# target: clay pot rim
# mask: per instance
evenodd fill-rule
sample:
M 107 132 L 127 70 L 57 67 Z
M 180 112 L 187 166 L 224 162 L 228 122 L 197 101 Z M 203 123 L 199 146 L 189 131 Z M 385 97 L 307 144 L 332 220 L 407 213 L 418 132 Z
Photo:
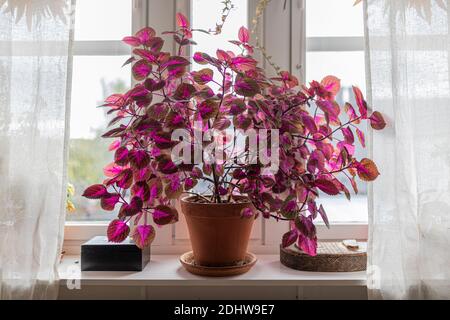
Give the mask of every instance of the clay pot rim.
M 199 196 L 193 195 L 189 195 L 191 196 L 187 196 L 180 198 L 180 201 L 186 203 L 197 205 L 210 205 L 208 206 L 215 205 L 221 206 L 224 205 L 228 206 L 239 205 L 251 204 L 252 203 L 248 197 L 242 195 L 234 196 L 241 199 L 246 199 L 246 201 L 240 202 L 234 202 L 214 203 L 205 203 L 201 202 L 189 201 L 189 199 L 195 198 Z

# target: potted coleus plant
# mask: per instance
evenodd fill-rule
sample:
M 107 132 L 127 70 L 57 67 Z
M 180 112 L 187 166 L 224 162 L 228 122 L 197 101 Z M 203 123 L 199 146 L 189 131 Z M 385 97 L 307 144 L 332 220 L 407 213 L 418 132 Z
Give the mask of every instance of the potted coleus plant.
M 368 120 L 374 129 L 383 129 L 385 123 L 380 113 L 369 111 L 360 89 L 353 87 L 358 111 L 350 103 L 340 106 L 334 99 L 340 88 L 340 80 L 332 76 L 300 86 L 296 78 L 287 72 L 281 72 L 275 77 L 268 77 L 252 56 L 254 48 L 249 42 L 249 32 L 245 27 L 240 28 L 237 39 L 231 41 L 236 47 L 236 52 L 217 50 L 216 56 L 196 52 L 191 59 L 204 67 L 197 71 L 190 71 L 190 57 L 183 56 L 184 48 L 192 43 L 192 30 L 184 15 L 177 14 L 178 30 L 163 33 L 172 37 L 178 45 L 178 55 L 173 55 L 162 50 L 164 42 L 151 27 L 144 28 L 133 36 L 124 38 L 124 42 L 133 47 L 133 55 L 126 63 L 131 63 L 136 85 L 124 94 L 115 94 L 107 98 L 104 106 L 113 117 L 110 123 L 111 129 L 102 136 L 115 139 L 109 148 L 114 151 L 114 162 L 105 167 L 106 180 L 85 190 L 84 197 L 100 199 L 102 208 L 108 211 L 120 206 L 118 217 L 110 223 L 107 233 L 111 242 L 122 242 L 130 233 L 130 225 L 135 226 L 131 236 L 139 247 L 149 245 L 155 236 L 155 226 L 174 223 L 179 219 L 174 200 L 181 198 L 181 208 L 186 217 L 195 259 L 200 265 L 215 266 L 231 265 L 244 258 L 253 222 L 257 216 L 291 221 L 292 229 L 282 237 L 282 245 L 287 246 L 297 242 L 299 247 L 310 255 L 315 255 L 317 243 L 314 221 L 319 215 L 328 226 L 325 209 L 316 202 L 321 193 L 332 195 L 344 194 L 350 199 L 350 190 L 338 179 L 347 178 L 357 193 L 356 176 L 365 181 L 373 181 L 379 174 L 375 164 L 369 159 L 356 160 L 354 156 L 355 135 L 364 146 L 364 134 L 354 125 Z

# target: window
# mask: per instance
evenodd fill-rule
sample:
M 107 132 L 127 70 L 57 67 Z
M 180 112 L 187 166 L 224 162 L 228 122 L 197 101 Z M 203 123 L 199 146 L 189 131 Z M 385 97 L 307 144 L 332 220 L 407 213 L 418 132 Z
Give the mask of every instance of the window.
M 316 80 L 320 81 L 323 77 L 331 74 L 341 78 L 342 94 L 336 98 L 341 105 L 348 100 L 355 106 L 352 90 L 352 85 L 356 85 L 365 93 L 365 86 L 364 31 L 362 5 L 353 6 L 354 0 L 344 0 L 340 1 L 330 0 L 306 0 L 306 9 L 306 81 Z M 322 201 L 331 222 L 367 222 L 367 183 L 358 182 L 359 195 L 353 195 L 350 203 L 343 197 L 326 197 Z M 367 151 L 356 142 L 355 152 L 357 159 L 366 157 Z M 360 124 L 359 129 L 366 133 L 366 125 Z M 348 183 L 347 187 L 352 190 Z
M 78 0 L 75 21 L 75 34 L 72 88 L 71 113 L 68 176 L 69 181 L 74 185 L 77 192 L 73 199 L 77 211 L 67 215 L 67 221 L 80 220 L 110 220 L 117 213 L 101 210 L 98 201 L 86 199 L 80 196 L 84 189 L 91 184 L 97 183 L 103 179 L 103 166 L 112 160 L 108 147 L 110 140 L 99 138 L 105 129 L 108 122 L 105 109 L 96 107 L 102 104 L 105 97 L 114 92 L 123 92 L 131 85 L 130 67 L 120 67 L 130 54 L 129 48 L 120 42 L 123 37 L 132 33 L 132 0 Z
M 94 235 L 105 234 L 106 224 L 118 213 L 103 211 L 100 207 L 98 201 L 86 199 L 80 196 L 86 186 L 104 180 L 103 167 L 113 159 L 108 147 L 112 140 L 99 138 L 109 120 L 103 108 L 97 108 L 108 94 L 127 90 L 131 84 L 130 67 L 120 67 L 130 54 L 129 48 L 121 43 L 121 39 L 147 23 L 159 31 L 175 28 L 174 12 L 181 12 L 190 17 L 193 28 L 213 29 L 220 20 L 220 14 L 223 4 L 220 0 L 159 0 L 155 1 L 139 0 L 77 0 L 73 73 L 70 152 L 69 159 L 69 179 L 77 191 L 74 200 L 77 211 L 67 215 L 66 240 L 65 248 L 69 250 L 79 250 L 79 244 Z M 306 81 L 332 74 L 341 78 L 345 93 L 337 99 L 347 100 L 351 95 L 351 84 L 357 84 L 365 92 L 362 6 L 352 7 L 354 0 L 303 0 L 306 10 L 288 1 L 271 1 L 256 33 L 276 64 L 284 70 L 289 70 L 301 77 L 300 66 L 306 54 Z M 350 204 L 343 196 L 338 199 L 324 198 L 324 203 L 331 221 L 338 224 L 328 231 L 324 226 L 318 226 L 320 239 L 363 238 L 367 236 L 367 226 L 361 225 L 367 222 L 366 188 L 360 184 L 360 196 L 352 198 Z M 216 48 L 235 49 L 227 40 L 235 39 L 240 26 L 247 26 L 254 16 L 259 0 L 233 0 L 234 8 L 229 16 L 220 35 L 214 36 L 198 32 L 194 34 L 195 45 L 191 48 L 191 52 L 202 51 L 215 55 Z M 288 224 L 259 218 L 253 229 L 253 250 L 258 251 L 255 246 L 263 246 L 263 252 L 277 253 L 281 235 L 288 230 Z M 159 229 L 154 244 L 154 252 L 177 252 L 188 248 L 188 233 L 182 214 L 179 223 Z M 364 157 L 366 150 L 357 148 L 357 158 Z M 305 47 L 303 21 L 305 21 L 307 42 Z M 263 60 L 261 65 L 271 72 L 271 67 Z M 166 51 L 176 46 L 168 40 Z M 201 67 L 193 63 L 193 69 Z M 352 226 L 348 222 L 360 222 Z

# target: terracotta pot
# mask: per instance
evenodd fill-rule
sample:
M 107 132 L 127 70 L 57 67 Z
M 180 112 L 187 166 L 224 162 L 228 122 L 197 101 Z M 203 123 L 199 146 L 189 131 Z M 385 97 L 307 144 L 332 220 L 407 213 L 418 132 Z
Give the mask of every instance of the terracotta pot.
M 244 260 L 246 256 L 249 238 L 255 218 L 241 218 L 241 211 L 243 208 L 250 207 L 254 210 L 252 203 L 244 197 L 241 198 L 247 201 L 236 203 L 202 203 L 193 201 L 197 196 L 186 197 L 181 199 L 181 209 L 186 218 L 195 261 L 202 266 L 230 266 Z

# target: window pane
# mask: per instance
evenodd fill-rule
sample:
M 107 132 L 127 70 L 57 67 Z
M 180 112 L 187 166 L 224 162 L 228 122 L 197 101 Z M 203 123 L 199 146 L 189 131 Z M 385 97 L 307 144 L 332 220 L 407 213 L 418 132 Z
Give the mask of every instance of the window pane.
M 328 51 L 320 52 L 307 52 L 306 57 L 306 77 L 307 81 L 316 80 L 320 81 L 324 77 L 328 75 L 333 75 L 341 79 L 341 85 L 344 87 L 351 87 L 352 85 L 356 85 L 365 93 L 365 59 L 364 52 L 360 51 L 342 51 L 336 52 Z
M 309 37 L 352 36 L 364 36 L 363 17 L 363 5 L 361 4 L 353 6 L 354 0 L 306 0 L 306 36 Z
M 131 35 L 132 24 L 131 20 L 132 16 L 132 0 L 77 0 L 75 20 L 75 40 L 121 40 L 124 36 Z
M 103 167 L 112 161 L 112 154 L 107 150 L 112 139 L 99 138 L 105 130 L 107 122 L 106 109 L 96 107 L 102 104 L 104 98 L 112 93 L 118 93 L 125 92 L 130 85 L 130 67 L 120 67 L 129 56 L 74 56 L 73 68 L 71 114 L 71 133 L 68 170 L 70 182 L 75 186 L 76 194 L 73 198 L 76 211 L 67 215 L 67 220 L 109 220 L 117 213 L 102 211 L 97 200 L 90 200 L 80 196 L 86 187 L 92 184 L 99 183 L 104 180 Z

